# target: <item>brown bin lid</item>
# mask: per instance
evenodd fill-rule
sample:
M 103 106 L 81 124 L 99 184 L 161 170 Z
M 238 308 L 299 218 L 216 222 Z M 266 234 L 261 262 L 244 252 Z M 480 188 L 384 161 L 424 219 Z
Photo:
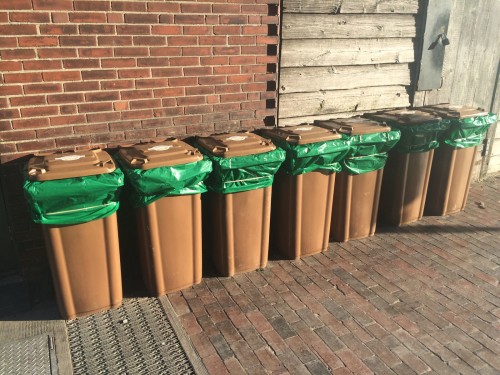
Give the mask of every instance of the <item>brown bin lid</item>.
M 198 137 L 197 140 L 199 146 L 216 156 L 226 158 L 264 153 L 277 149 L 272 142 L 253 133 L 245 132 L 239 132 L 237 133 L 230 133 L 208 136 L 210 137 Z
M 335 119 L 323 121 L 319 121 L 315 122 L 318 126 L 324 127 L 328 129 L 336 129 L 338 132 L 350 135 L 368 134 L 375 133 L 388 132 L 392 129 L 385 124 L 374 121 L 365 118 L 357 117 L 352 118 L 342 119 Z
M 41 181 L 54 180 L 104 174 L 113 172 L 116 168 L 114 161 L 108 153 L 102 150 L 98 149 L 96 150 L 80 151 L 49 154 L 42 154 L 36 155 L 29 160 L 28 165 L 28 176 L 31 181 Z
M 180 140 L 175 139 L 163 142 L 139 144 L 129 147 L 120 148 L 118 152 L 122 160 L 126 163 L 128 167 L 137 169 L 146 170 L 166 166 L 170 166 L 195 162 L 203 159 L 202 154 L 195 148 Z
M 488 112 L 482 109 L 466 106 L 458 105 L 454 105 L 447 103 L 442 104 L 434 105 L 419 108 L 423 111 L 426 111 L 434 113 L 444 118 L 463 118 L 480 116 L 484 116 L 488 115 Z
M 380 111 L 375 113 L 368 113 L 363 116 L 374 120 L 381 121 L 391 121 L 396 122 L 401 125 L 416 125 L 426 123 L 438 122 L 442 120 L 440 117 L 434 114 L 420 110 L 414 109 L 399 109 L 395 110 Z
M 336 129 L 328 129 L 313 125 L 301 125 L 299 126 L 295 126 L 283 128 L 275 128 L 263 129 L 260 133 L 272 139 L 279 139 L 287 142 L 291 144 L 296 144 L 300 145 L 321 142 L 338 139 L 342 137 L 337 131 Z

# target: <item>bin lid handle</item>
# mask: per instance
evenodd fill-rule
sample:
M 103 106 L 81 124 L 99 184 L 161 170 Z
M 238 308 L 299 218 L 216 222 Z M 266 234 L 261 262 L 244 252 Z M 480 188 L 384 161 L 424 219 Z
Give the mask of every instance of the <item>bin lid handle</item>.
M 351 133 L 353 130 L 354 129 L 353 126 L 341 126 L 339 130 L 341 132 L 346 132 Z
M 112 159 L 110 157 L 109 159 L 103 160 L 101 160 L 94 164 L 95 166 L 100 167 L 105 167 L 107 165 L 114 165 L 114 163 Z
M 29 177 L 30 176 L 36 176 L 40 174 L 43 174 L 47 172 L 46 164 L 43 156 L 35 156 L 34 159 L 35 159 L 28 172 Z
M 279 136 L 284 137 L 285 141 L 298 141 L 302 139 L 301 135 L 295 133 L 289 130 L 282 129 L 278 128 L 276 128 L 276 132 Z
M 287 135 L 286 140 L 287 141 L 299 141 L 303 138 L 300 135 L 296 134 L 289 134 L 291 135 Z
M 229 151 L 229 147 L 225 146 L 217 145 L 215 145 L 212 150 L 213 153 L 215 154 L 219 154 L 224 153 Z
M 132 147 L 127 150 L 127 153 L 130 158 L 129 163 L 130 165 L 135 167 L 138 165 L 143 165 L 148 163 L 149 161 L 148 157 L 142 152 L 136 148 Z

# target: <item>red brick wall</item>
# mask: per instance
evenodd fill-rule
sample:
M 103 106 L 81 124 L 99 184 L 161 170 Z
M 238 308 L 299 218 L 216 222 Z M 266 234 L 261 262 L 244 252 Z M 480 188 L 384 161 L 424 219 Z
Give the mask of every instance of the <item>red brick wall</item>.
M 35 267 L 44 256 L 38 228 L 30 224 L 22 194 L 20 172 L 27 155 L 40 151 L 93 147 L 109 147 L 157 138 L 202 134 L 260 127 L 275 122 L 276 84 L 278 29 L 278 0 L 110 1 L 33 0 L 0 0 L 0 151 L 2 167 L 2 182 L 19 257 L 24 268 Z
M 109 146 L 167 136 L 218 132 L 259 127 L 274 120 L 276 53 L 278 19 L 276 0 L 119 1 L 21 0 L 0 0 L 0 80 L 0 121 L 2 161 L 14 159 L 20 155 L 42 150 L 69 149 L 79 146 Z

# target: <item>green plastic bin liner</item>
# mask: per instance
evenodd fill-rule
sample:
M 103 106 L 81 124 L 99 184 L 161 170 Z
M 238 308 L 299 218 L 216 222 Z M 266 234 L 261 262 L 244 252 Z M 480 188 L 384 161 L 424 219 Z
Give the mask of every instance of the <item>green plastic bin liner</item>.
M 394 110 L 389 110 L 365 114 L 364 116 L 373 120 L 385 123 L 393 129 L 397 129 L 401 132 L 401 136 L 400 140 L 394 148 L 394 151 L 401 153 L 411 153 L 426 152 L 439 147 L 439 141 L 444 131 L 449 128 L 449 123 L 441 121 L 443 119 L 435 114 L 423 111 L 420 109 L 398 109 Z
M 391 130 L 391 131 L 352 135 L 348 138 L 350 146 L 349 152 L 342 162 L 342 170 L 350 174 L 356 175 L 378 170 L 385 166 L 387 159 L 387 153 L 399 142 L 401 134 L 399 130 Z
M 485 116 L 480 116 L 457 119 L 445 119 L 442 121 L 448 125 L 448 130 L 444 132 L 441 138 L 441 142 L 455 148 L 465 148 L 479 146 L 482 142 L 490 126 L 497 122 L 497 115 L 490 113 Z
M 272 139 L 273 143 L 286 151 L 286 158 L 281 167 L 281 171 L 291 175 L 299 175 L 314 171 L 320 170 L 328 172 L 341 172 L 341 162 L 349 151 L 350 147 L 347 135 L 335 133 L 319 127 L 310 125 L 285 128 L 265 129 L 258 133 Z
M 213 171 L 205 182 L 208 189 L 213 192 L 225 194 L 241 192 L 268 187 L 272 185 L 276 173 L 285 159 L 286 154 L 284 150 L 277 148 L 269 141 L 252 133 L 230 133 L 208 137 L 198 137 L 195 142 L 195 146 L 211 160 L 213 165 Z
M 70 225 L 79 224 L 107 217 L 116 212 L 119 207 L 119 198 L 120 190 L 124 183 L 124 177 L 122 171 L 118 168 L 110 173 L 54 180 L 40 181 L 30 181 L 27 174 L 23 187 L 31 212 L 34 222 L 41 224 L 60 225 Z
M 395 147 L 394 150 L 402 153 L 407 153 L 426 152 L 439 147 L 439 140 L 444 131 L 446 131 L 449 127 L 448 121 L 431 122 L 409 125 L 404 125 L 394 121 L 385 120 L 386 122 L 391 128 L 400 130 L 401 134 L 400 140 Z
M 432 105 L 419 108 L 423 111 L 442 117 L 442 122 L 448 126 L 447 130 L 441 134 L 439 141 L 451 147 L 460 149 L 465 148 L 479 146 L 482 142 L 486 133 L 491 125 L 497 122 L 497 116 L 482 109 L 463 105 L 456 105 L 448 103 Z
M 126 195 L 134 207 L 141 207 L 149 204 L 161 198 L 171 196 L 200 194 L 207 191 L 204 181 L 212 170 L 212 163 L 195 148 L 180 140 L 173 138 L 160 142 L 154 142 L 138 144 L 133 146 L 120 148 L 115 158 L 124 171 L 126 179 Z

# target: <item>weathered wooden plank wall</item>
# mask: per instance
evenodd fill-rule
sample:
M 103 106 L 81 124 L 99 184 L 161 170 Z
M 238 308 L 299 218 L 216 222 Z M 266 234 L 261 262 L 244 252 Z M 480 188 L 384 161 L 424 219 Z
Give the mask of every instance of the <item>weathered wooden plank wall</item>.
M 500 115 L 500 89 L 498 77 L 500 57 L 500 23 L 498 19 L 500 12 L 500 0 L 483 0 L 479 1 L 455 0 L 450 19 L 448 34 L 450 44 L 446 49 L 442 78 L 442 87 L 436 90 L 416 92 L 413 105 L 418 106 L 448 102 L 455 104 L 469 105 L 483 108 Z M 479 150 L 476 159 L 475 178 L 484 177 L 486 173 L 500 171 L 500 127 L 492 127 L 488 136 L 487 147 L 483 150 Z
M 411 65 L 415 60 L 415 39 L 417 32 L 416 20 L 419 7 L 419 0 L 389 0 L 385 1 L 371 0 L 283 0 L 282 42 L 279 93 L 279 126 L 298 124 L 326 118 L 351 116 L 358 113 L 385 108 L 410 106 Z

